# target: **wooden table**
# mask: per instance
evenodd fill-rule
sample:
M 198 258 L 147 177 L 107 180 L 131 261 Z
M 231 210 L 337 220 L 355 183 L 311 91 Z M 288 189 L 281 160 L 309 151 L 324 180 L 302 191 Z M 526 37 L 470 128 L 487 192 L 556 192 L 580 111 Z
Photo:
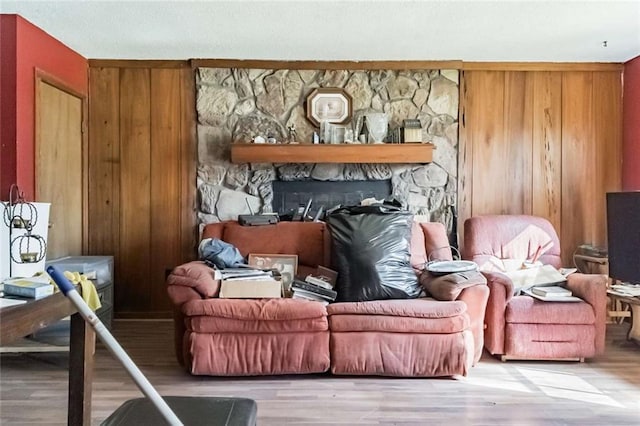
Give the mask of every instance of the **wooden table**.
M 91 425 L 91 398 L 93 363 L 95 347 L 95 334 L 91 326 L 86 323 L 69 300 L 61 292 L 50 296 L 23 304 L 7 307 L 0 309 L 0 346 L 6 345 L 71 315 L 70 334 L 69 365 L 68 425 Z
M 631 326 L 628 333 L 627 337 L 629 340 L 633 340 L 640 343 L 640 297 L 634 297 L 618 293 L 613 290 L 608 290 L 607 292 L 610 297 L 625 303 L 630 307 L 631 311 Z

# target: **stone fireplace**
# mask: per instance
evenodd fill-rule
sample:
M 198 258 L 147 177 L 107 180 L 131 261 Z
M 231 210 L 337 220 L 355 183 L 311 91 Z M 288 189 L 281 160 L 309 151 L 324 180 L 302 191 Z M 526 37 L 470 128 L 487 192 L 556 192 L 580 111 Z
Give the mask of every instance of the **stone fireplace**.
M 414 214 L 426 215 L 430 220 L 443 222 L 451 231 L 452 219 L 451 208 L 456 202 L 458 131 L 458 70 L 302 70 L 223 68 L 198 68 L 196 75 L 198 127 L 198 170 L 197 177 L 199 224 L 235 219 L 241 214 L 272 212 L 274 199 L 273 182 L 334 182 L 326 195 L 314 194 L 315 203 L 331 204 L 330 195 L 340 191 L 340 182 L 388 181 L 392 195 Z M 231 164 L 230 147 L 234 141 L 249 142 L 254 135 L 272 135 L 279 141 L 286 141 L 287 126 L 296 125 L 298 143 L 310 143 L 315 127 L 306 119 L 304 105 L 306 96 L 316 87 L 341 87 L 353 98 L 353 123 L 366 112 L 384 112 L 388 115 L 390 129 L 401 126 L 404 119 L 419 118 L 422 125 L 422 138 L 435 144 L 433 163 L 425 164 L 264 164 Z M 357 198 L 368 192 L 349 185 L 347 200 Z M 310 192 L 303 188 L 294 190 L 303 194 L 300 204 L 306 201 L 304 194 Z M 295 203 L 296 196 L 289 197 L 288 204 Z

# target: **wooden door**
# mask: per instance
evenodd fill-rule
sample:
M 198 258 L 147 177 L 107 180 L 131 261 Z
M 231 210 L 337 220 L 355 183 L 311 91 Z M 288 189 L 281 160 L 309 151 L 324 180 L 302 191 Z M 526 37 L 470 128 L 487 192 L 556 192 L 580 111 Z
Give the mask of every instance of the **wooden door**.
M 35 182 L 37 201 L 51 202 L 47 250 L 47 260 L 64 256 L 82 254 L 83 242 L 83 188 L 82 133 L 83 99 L 77 95 L 39 77 L 36 81 L 36 124 L 35 133 L 36 137 Z

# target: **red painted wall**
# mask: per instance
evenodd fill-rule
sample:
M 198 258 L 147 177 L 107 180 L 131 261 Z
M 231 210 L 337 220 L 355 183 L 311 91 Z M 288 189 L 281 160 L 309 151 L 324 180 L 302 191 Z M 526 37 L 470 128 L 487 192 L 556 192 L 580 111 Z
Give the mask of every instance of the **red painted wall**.
M 15 15 L 0 15 L 0 200 L 6 199 L 10 184 L 16 182 L 16 147 L 15 143 L 16 137 L 16 92 L 15 88 L 16 78 L 16 24 Z
M 623 190 L 640 190 L 640 56 L 639 56 L 625 63 L 624 68 L 623 117 L 623 167 L 622 182 Z
M 35 191 L 35 70 L 40 70 L 82 95 L 88 96 L 88 60 L 18 15 L 3 15 L 2 25 L 4 33 L 4 23 L 13 21 L 15 28 L 15 61 L 6 63 L 3 55 L 3 81 L 6 66 L 14 69 L 15 100 L 14 104 L 15 137 L 6 141 L 3 134 L 2 145 L 8 144 L 9 158 L 5 158 L 5 151 L 2 152 L 2 180 L 0 188 L 0 198 L 6 198 L 10 183 L 18 183 L 27 198 L 33 200 Z M 5 180 L 5 176 L 14 178 L 13 182 Z M 5 93 L 3 89 L 2 98 L 3 105 Z

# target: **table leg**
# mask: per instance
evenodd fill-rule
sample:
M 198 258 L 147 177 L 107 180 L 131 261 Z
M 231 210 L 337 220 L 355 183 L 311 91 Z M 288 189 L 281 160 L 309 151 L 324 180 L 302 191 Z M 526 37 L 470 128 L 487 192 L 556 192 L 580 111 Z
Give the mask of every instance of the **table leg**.
M 640 343 L 640 305 L 629 304 L 631 311 L 631 327 L 628 333 L 627 337 L 630 341 L 632 339 Z
M 85 425 L 89 426 L 91 423 L 91 401 L 93 369 L 95 346 L 95 333 L 90 325 L 86 323 L 79 313 L 71 315 L 70 347 L 69 356 L 69 385 L 68 408 L 68 425 Z

